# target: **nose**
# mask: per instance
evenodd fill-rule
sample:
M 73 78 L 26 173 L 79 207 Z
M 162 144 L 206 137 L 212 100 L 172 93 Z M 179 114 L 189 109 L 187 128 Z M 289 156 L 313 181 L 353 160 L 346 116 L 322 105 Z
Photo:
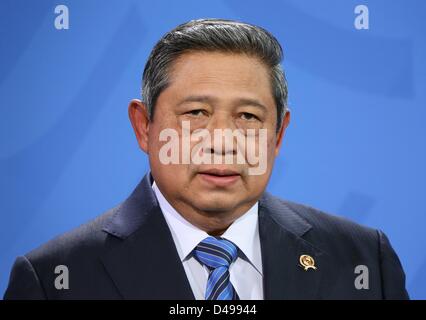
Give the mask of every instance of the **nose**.
M 213 154 L 216 156 L 233 156 L 237 154 L 237 143 L 235 143 L 237 131 L 238 131 L 233 120 L 233 116 L 228 113 L 224 112 L 218 112 L 212 116 L 208 124 L 207 128 L 209 132 L 212 139 L 211 148 L 206 148 L 205 152 Z

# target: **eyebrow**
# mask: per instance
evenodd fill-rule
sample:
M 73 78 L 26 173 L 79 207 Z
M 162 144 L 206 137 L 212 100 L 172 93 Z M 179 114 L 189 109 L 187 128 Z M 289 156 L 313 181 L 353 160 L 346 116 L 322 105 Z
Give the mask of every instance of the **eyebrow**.
M 177 106 L 179 106 L 186 103 L 197 102 L 206 103 L 211 105 L 217 103 L 219 99 L 208 95 L 191 95 L 184 98 L 177 103 Z M 232 104 L 235 106 L 249 105 L 253 106 L 258 107 L 266 111 L 268 110 L 265 105 L 258 101 L 258 100 L 250 98 L 238 98 L 234 100 Z
M 184 98 L 177 103 L 177 106 L 179 106 L 186 103 L 197 102 L 212 104 L 216 103 L 218 99 L 211 96 L 205 95 L 191 95 Z

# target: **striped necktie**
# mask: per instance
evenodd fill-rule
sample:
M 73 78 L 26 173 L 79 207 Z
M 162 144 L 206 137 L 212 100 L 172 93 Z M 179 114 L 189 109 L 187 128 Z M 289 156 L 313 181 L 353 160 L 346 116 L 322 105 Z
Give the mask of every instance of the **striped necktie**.
M 207 283 L 205 295 L 205 300 L 240 300 L 230 281 L 229 266 L 236 260 L 238 251 L 237 246 L 230 241 L 219 237 L 214 237 L 210 236 L 200 242 L 194 250 L 195 257 L 201 264 L 206 266 L 210 271 Z

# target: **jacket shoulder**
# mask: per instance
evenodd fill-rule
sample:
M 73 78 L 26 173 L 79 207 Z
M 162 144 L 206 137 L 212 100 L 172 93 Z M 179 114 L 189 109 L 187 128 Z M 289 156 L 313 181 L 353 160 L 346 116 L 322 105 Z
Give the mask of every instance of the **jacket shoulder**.
M 296 217 L 309 226 L 304 237 L 309 240 L 325 248 L 337 249 L 344 244 L 352 249 L 358 249 L 361 251 L 368 251 L 372 254 L 378 255 L 381 235 L 381 231 L 373 228 L 362 225 L 343 217 L 328 213 L 308 205 L 303 204 L 281 199 L 277 197 L 268 194 L 266 198 L 268 203 L 268 207 L 272 209 L 277 219 L 283 221 L 282 226 L 286 228 L 285 223 L 289 220 L 288 215 Z
M 58 261 L 68 261 L 77 258 L 92 255 L 95 251 L 99 253 L 104 249 L 109 242 L 114 241 L 103 229 L 106 224 L 116 212 L 117 206 L 105 212 L 92 220 L 85 223 L 78 227 L 60 235 L 52 239 L 26 254 L 25 257 L 32 263 L 40 263 L 51 260 L 53 258 Z
M 268 203 L 268 207 L 275 209 L 278 209 L 278 215 L 287 209 L 292 211 L 314 227 L 322 229 L 331 229 L 334 231 L 341 230 L 346 232 L 348 228 L 352 231 L 364 233 L 377 233 L 377 230 L 360 224 L 350 220 L 344 217 L 329 213 L 308 205 L 282 199 L 269 194 L 265 198 Z

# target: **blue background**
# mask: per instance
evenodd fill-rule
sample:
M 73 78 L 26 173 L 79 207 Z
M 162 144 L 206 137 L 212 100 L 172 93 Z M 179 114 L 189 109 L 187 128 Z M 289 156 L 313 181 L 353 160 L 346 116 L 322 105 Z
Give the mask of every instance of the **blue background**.
M 238 19 L 261 25 L 275 34 L 282 44 L 285 52 L 284 66 L 289 83 L 289 104 L 292 111 L 292 119 L 269 186 L 270 191 L 284 198 L 307 204 L 385 231 L 399 255 L 407 275 L 407 287 L 412 298 L 426 298 L 426 165 L 426 98 L 426 1 L 340 1 L 257 1 L 239 0 L 205 1 L 45 1 L 1 0 L 0 5 L 0 261 L 0 292 L 4 292 L 13 260 L 56 235 L 82 224 L 125 199 L 148 169 L 146 156 L 139 150 L 127 116 L 127 106 L 130 99 L 139 97 L 141 75 L 148 53 L 161 35 L 178 24 L 194 18 L 215 17 Z M 354 29 L 354 7 L 366 3 L 370 12 L 370 30 Z M 70 17 L 70 30 L 54 29 L 55 5 L 68 5 Z

